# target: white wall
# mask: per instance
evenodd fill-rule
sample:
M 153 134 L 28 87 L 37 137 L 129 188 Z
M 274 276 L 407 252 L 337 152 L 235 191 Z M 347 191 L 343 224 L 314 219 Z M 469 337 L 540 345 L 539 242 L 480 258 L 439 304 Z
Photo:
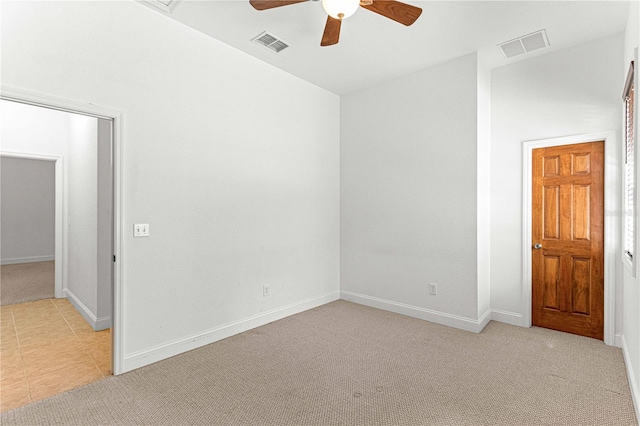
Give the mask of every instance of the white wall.
M 68 165 L 68 254 L 69 258 L 67 283 L 65 291 L 67 296 L 88 322 L 94 325 L 97 317 L 97 184 L 97 118 L 74 114 L 69 116 Z
M 0 115 L 2 119 L 2 125 L 0 129 L 0 138 L 2 152 L 12 152 L 26 154 L 42 155 L 65 158 L 67 154 L 68 128 L 68 113 L 49 109 L 35 107 L 16 102 L 0 100 Z
M 478 217 L 478 61 L 475 53 L 379 86 L 342 97 L 341 106 L 342 139 L 341 144 L 341 290 L 344 298 L 475 331 L 480 330 L 478 307 Z M 428 283 L 438 284 L 438 296 L 429 295 Z
M 97 257 L 96 261 L 97 281 L 97 296 L 96 329 L 103 329 L 111 326 L 113 285 L 113 189 L 112 166 L 112 124 L 110 120 L 98 119 L 97 124 L 97 217 Z
M 491 264 L 490 222 L 491 218 L 491 70 L 478 57 L 477 86 L 477 103 L 478 107 L 477 118 L 477 234 L 478 290 L 478 317 L 490 314 L 491 282 L 490 270 Z
M 0 168 L 1 174 L 0 180 L 1 212 L 1 248 L 2 264 L 44 261 L 54 260 L 55 248 L 55 165 L 53 161 L 27 159 L 2 156 Z
M 501 320 L 519 324 L 522 320 L 522 145 L 526 141 L 615 130 L 619 136 L 621 111 L 621 73 L 623 36 L 620 34 L 530 59 L 492 70 L 492 106 L 491 187 L 491 308 L 500 312 Z M 621 333 L 622 298 L 621 289 L 616 288 L 616 334 Z M 615 165 L 620 158 L 618 150 L 615 158 L 606 158 L 608 164 Z M 615 186 L 606 190 L 619 191 L 617 182 Z M 621 267 L 618 254 L 616 266 Z M 606 212 L 614 215 L 620 212 Z
M 634 399 L 636 411 L 636 415 L 640 420 L 640 296 L 638 267 L 636 259 L 635 272 L 635 278 L 625 265 L 622 272 L 624 301 L 624 314 L 622 327 L 624 336 L 623 343 L 623 351 L 627 367 L 630 385 Z M 638 2 L 631 2 L 624 41 L 624 57 L 623 66 L 618 76 L 619 82 L 624 82 L 631 61 L 635 61 L 635 82 L 636 94 L 640 79 L 640 65 L 637 51 L 640 41 L 639 24 L 640 20 L 640 10 Z M 636 123 L 635 146 L 638 147 L 638 125 L 639 97 L 636 96 Z M 636 213 L 640 207 L 640 197 L 636 196 Z M 622 94 L 623 83 L 618 86 L 618 95 Z M 636 230 L 640 229 L 640 222 L 636 222 Z M 636 169 L 636 183 L 640 175 Z M 636 149 L 636 165 L 639 158 Z M 638 244 L 636 240 L 636 254 L 638 251 Z M 619 97 L 618 102 L 622 103 Z
M 121 155 L 123 230 L 121 269 L 124 371 L 211 341 L 250 326 L 339 297 L 339 97 L 263 63 L 134 2 L 5 2 L 2 6 L 2 84 L 123 111 Z M 132 238 L 133 223 L 150 223 L 149 238 Z M 262 298 L 263 283 L 271 286 L 271 296 Z

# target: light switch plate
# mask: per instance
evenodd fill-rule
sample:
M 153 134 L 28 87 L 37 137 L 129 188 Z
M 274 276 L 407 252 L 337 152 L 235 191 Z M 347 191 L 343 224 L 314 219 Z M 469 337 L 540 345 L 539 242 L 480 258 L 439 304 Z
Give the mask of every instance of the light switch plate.
M 134 224 L 134 237 L 148 237 L 149 235 L 149 224 Z

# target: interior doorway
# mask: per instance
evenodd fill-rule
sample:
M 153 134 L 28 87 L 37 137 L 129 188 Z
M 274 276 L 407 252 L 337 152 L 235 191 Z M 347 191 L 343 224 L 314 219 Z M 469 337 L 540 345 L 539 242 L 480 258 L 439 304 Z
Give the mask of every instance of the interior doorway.
M 61 285 L 61 274 L 56 274 L 55 261 L 55 208 L 56 158 L 22 157 L 1 155 L 0 160 L 0 200 L 1 268 L 0 305 L 8 305 L 56 297 L 57 285 Z
M 620 223 L 619 215 L 606 213 L 618 211 L 620 196 L 620 166 L 616 160 L 618 154 L 617 143 L 615 132 L 601 132 L 597 133 L 571 136 L 549 139 L 529 141 L 523 143 L 523 191 L 522 220 L 523 237 L 522 242 L 522 325 L 526 327 L 532 327 L 532 306 L 533 302 L 532 281 L 532 252 L 534 243 L 532 231 L 532 210 L 533 206 L 532 179 L 533 152 L 535 149 L 600 141 L 604 141 L 604 238 L 603 242 L 604 256 L 604 269 L 603 273 L 604 289 L 604 304 L 603 339 L 605 344 L 613 346 L 621 346 L 621 341 L 615 333 L 615 320 L 616 302 L 621 303 L 621 297 L 616 291 L 615 269 L 616 253 Z
M 8 158 L 45 158 L 55 163 L 55 238 L 56 286 L 55 297 L 33 301 L 2 306 L 2 322 L 11 326 L 2 328 L 2 346 L 3 371 L 9 369 L 2 382 L 2 411 L 66 391 L 113 374 L 112 332 L 114 291 L 114 195 L 113 122 L 112 118 L 98 117 L 2 99 L 1 104 L 4 125 L 2 129 L 3 143 L 1 155 Z M 30 266 L 27 258 L 23 266 Z
M 603 340 L 604 329 L 604 140 L 586 143 L 533 149 L 532 168 L 532 234 L 533 244 L 531 248 L 532 264 L 532 325 Z

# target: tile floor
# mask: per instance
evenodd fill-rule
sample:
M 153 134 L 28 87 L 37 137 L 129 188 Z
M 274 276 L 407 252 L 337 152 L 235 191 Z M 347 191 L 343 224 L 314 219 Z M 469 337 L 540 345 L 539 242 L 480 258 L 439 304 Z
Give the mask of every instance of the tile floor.
M 5 306 L 0 307 L 0 411 L 5 411 L 76 388 L 111 375 L 111 339 L 110 330 L 95 332 L 66 299 L 46 299 L 37 301 Z

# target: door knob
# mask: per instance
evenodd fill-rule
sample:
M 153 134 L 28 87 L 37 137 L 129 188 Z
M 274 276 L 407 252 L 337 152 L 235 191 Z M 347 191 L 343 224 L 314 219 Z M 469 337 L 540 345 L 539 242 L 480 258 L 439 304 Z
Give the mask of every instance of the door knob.
M 542 248 L 542 244 L 538 243 L 537 243 L 535 244 L 534 244 L 533 248 L 538 250 Z

